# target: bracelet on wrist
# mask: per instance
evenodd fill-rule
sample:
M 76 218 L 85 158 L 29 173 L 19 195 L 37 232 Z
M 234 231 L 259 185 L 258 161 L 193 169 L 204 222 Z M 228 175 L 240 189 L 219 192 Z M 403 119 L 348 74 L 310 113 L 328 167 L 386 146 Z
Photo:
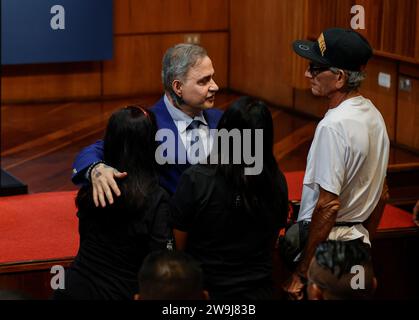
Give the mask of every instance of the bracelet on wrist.
M 100 160 L 101 161 L 97 161 L 90 165 L 86 173 L 86 177 L 90 182 L 91 180 L 91 173 L 94 167 L 99 164 L 102 163 L 104 163 L 104 161 Z

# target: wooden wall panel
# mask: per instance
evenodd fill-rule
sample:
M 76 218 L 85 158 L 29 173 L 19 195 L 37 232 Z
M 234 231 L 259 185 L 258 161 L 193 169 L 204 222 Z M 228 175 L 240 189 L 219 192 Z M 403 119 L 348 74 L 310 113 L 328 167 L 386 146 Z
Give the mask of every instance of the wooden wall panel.
M 161 91 L 160 79 L 161 59 L 164 52 L 170 45 L 185 41 L 184 33 L 201 32 L 201 44 L 206 47 L 217 68 L 217 80 L 221 87 L 228 87 L 228 38 L 229 0 L 114 0 L 114 7 L 114 47 L 114 53 L 115 57 L 112 61 L 100 62 L 7 66 L 2 68 L 2 103 L 42 101 L 49 100 L 65 100 L 91 98 L 98 98 L 104 95 L 124 95 L 154 93 Z M 105 71 L 102 75 L 102 64 Z M 136 35 L 132 38 L 127 36 Z
M 397 126 L 397 143 L 399 143 L 415 149 L 419 151 L 419 79 L 410 78 L 412 85 L 412 89 L 410 92 L 399 90 L 398 97 Z
M 354 0 L 338 0 L 340 1 L 336 1 L 336 18 L 335 25 L 336 27 L 345 28 L 351 28 L 351 19 L 355 15 L 351 14 L 351 9 L 353 5 L 358 4 L 358 2 Z
M 419 20 L 419 0 L 416 5 L 416 11 L 415 28 L 415 57 L 418 62 L 419 60 Z
M 307 80 L 304 76 L 304 74 L 307 68 L 308 64 L 307 60 L 299 56 L 291 49 L 291 68 L 292 66 L 291 81 L 292 87 L 298 89 L 309 89 L 309 84 Z M 293 34 L 294 38 L 291 43 L 298 39 L 307 39 L 308 37 L 307 24 L 301 22 L 302 21 L 309 21 L 309 7 L 307 2 L 297 4 L 301 7 L 296 9 L 301 13 L 296 19 L 293 24 L 294 30 Z M 295 100 L 294 102 L 294 108 L 295 106 Z M 298 20 L 300 20 L 299 24 Z
M 367 66 L 366 73 L 367 71 L 367 78 L 363 83 L 360 91 L 366 98 L 370 99 L 373 103 L 380 111 L 385 121 L 390 140 L 395 141 L 395 128 L 397 97 L 398 84 L 397 67 L 397 63 L 391 60 L 376 57 L 370 60 Z M 389 88 L 382 87 L 378 85 L 378 77 L 380 72 L 390 74 L 391 78 L 391 87 Z
M 214 30 L 228 30 L 228 14 L 229 2 L 226 0 L 157 0 L 118 0 L 114 2 L 114 21 L 116 34 L 128 34 L 145 33 L 168 32 L 203 31 Z
M 161 82 L 161 60 L 166 50 L 170 47 L 176 44 L 184 41 L 184 34 L 155 35 L 121 36 L 115 36 L 115 46 L 114 59 L 104 63 L 103 74 L 103 93 L 106 96 L 121 95 L 129 95 L 162 92 L 163 88 Z M 228 34 L 224 32 L 218 33 L 201 33 L 201 45 L 206 48 L 216 68 L 217 78 L 216 78 L 218 85 L 222 88 L 227 87 L 228 55 Z
M 386 52 L 408 57 L 415 57 L 415 45 L 414 41 L 416 32 L 416 24 L 417 0 L 384 0 L 383 5 L 382 38 L 382 50 Z
M 365 29 L 355 30 L 367 38 L 373 48 L 377 50 L 381 50 L 381 34 L 382 24 L 383 4 L 383 0 L 357 0 L 356 4 L 364 6 L 365 12 Z
M 323 30 L 334 27 L 347 28 L 351 28 L 351 20 L 354 15 L 351 12 L 351 7 L 357 4 L 363 5 L 366 11 L 370 16 L 375 14 L 375 8 L 370 8 L 368 2 L 377 0 L 338 0 L 340 1 L 332 0 L 307 0 L 309 16 L 307 21 L 308 29 L 308 37 L 312 39 L 317 39 L 319 35 Z
M 397 14 L 397 2 L 393 0 L 383 0 L 383 10 L 382 25 L 381 42 L 381 46 L 382 50 L 388 52 L 395 53 L 395 45 Z
M 223 89 L 229 88 L 229 41 L 230 37 L 229 33 L 225 32 L 221 32 L 219 33 L 205 33 L 201 34 L 201 38 L 200 45 L 204 47 L 207 51 L 211 59 L 216 73 L 214 78 L 219 87 Z
M 100 62 L 87 62 L 85 63 L 36 64 L 32 65 L 24 65 L 2 66 L 1 89 L 1 101 L 7 103 L 38 100 L 36 101 L 78 98 L 95 97 L 100 96 L 101 92 L 101 73 Z
M 188 20 L 191 20 L 191 28 L 194 30 L 225 30 L 229 28 L 229 10 L 230 6 L 228 0 L 190 0 L 190 9 L 191 13 Z
M 409 77 L 413 77 L 419 79 L 419 65 L 412 64 L 406 63 L 400 63 L 399 68 L 399 74 L 404 75 Z
M 336 27 L 336 20 L 337 6 L 339 1 L 333 0 L 307 0 L 308 6 L 309 18 L 307 22 L 308 28 L 308 37 L 313 40 L 318 38 L 321 32 L 326 29 L 332 27 Z M 347 13 L 350 14 L 350 12 Z
M 230 50 L 230 87 L 241 92 L 256 96 L 278 105 L 292 107 L 293 101 L 292 81 L 293 77 L 293 58 L 292 41 L 304 36 L 303 24 L 305 0 L 286 1 L 268 0 L 264 1 L 250 0 L 232 0 L 230 6 L 231 13 L 230 22 L 230 35 L 231 39 Z
M 418 4 L 418 0 L 397 0 L 398 7 L 397 14 L 397 18 L 396 49 L 396 53 L 404 56 L 413 57 L 415 56 L 415 45 L 414 41 L 417 30 L 417 23 L 416 10 Z

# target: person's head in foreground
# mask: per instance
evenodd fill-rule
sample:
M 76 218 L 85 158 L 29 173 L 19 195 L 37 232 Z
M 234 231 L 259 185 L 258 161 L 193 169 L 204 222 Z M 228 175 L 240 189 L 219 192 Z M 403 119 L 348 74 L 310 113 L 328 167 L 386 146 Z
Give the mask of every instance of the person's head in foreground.
M 315 255 L 312 260 L 308 272 L 308 284 L 307 291 L 309 300 L 362 300 L 371 299 L 376 289 L 377 283 L 373 270 L 369 249 L 357 239 L 352 241 L 332 241 L 330 240 L 323 242 L 317 247 Z
M 357 92 L 362 82 L 365 78 L 364 69 L 368 61 L 372 56 L 373 52 L 371 47 L 367 40 L 360 34 L 350 29 L 330 28 L 321 33 L 317 41 L 310 41 L 298 40 L 293 43 L 293 48 L 296 53 L 302 57 L 310 61 L 309 65 L 304 75 L 310 80 L 311 88 L 313 95 L 331 98 L 333 94 L 337 92 L 346 93 Z
M 203 274 L 201 269 L 194 259 L 184 252 L 176 251 L 165 251 L 151 252 L 145 259 L 138 275 L 139 287 L 139 293 L 134 296 L 134 300 L 208 300 L 208 295 L 207 291 L 203 290 Z

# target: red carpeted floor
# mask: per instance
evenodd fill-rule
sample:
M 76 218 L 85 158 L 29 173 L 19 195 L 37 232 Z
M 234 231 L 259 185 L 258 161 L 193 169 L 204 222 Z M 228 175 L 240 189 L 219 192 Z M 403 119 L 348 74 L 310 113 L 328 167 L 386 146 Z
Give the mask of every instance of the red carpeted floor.
M 387 205 L 385 209 L 384 213 L 379 225 L 379 230 L 387 229 L 408 228 L 417 226 L 412 222 L 412 214 L 391 205 Z M 302 191 L 302 185 L 304 177 L 304 172 L 300 171 L 294 172 L 286 172 L 285 175 L 287 180 L 289 192 L 289 198 L 292 200 L 300 200 Z
M 74 203 L 75 191 L 61 192 L 44 193 L 0 198 L 0 263 L 27 261 L 33 261 L 53 259 L 60 259 L 74 256 L 77 252 L 78 246 L 78 235 L 76 211 Z M 411 214 L 397 208 L 388 205 L 379 227 L 381 229 L 405 228 L 414 227 Z M 300 199 L 304 172 L 288 172 L 286 176 L 289 188 L 289 199 Z
M 0 263 L 21 261 L 42 260 L 71 257 L 77 253 L 78 245 L 78 223 L 74 201 L 76 193 L 74 190 L 69 192 L 56 192 L 6 197 L 0 198 Z

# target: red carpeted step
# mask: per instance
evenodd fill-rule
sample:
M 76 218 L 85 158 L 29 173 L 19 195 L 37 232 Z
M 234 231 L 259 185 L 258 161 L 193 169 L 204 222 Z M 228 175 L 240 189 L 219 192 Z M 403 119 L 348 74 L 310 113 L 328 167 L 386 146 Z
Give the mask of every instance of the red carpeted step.
M 412 214 L 408 212 L 398 208 L 391 205 L 386 205 L 383 215 L 378 227 L 378 230 L 390 229 L 394 229 L 411 228 L 417 226 L 413 222 Z
M 78 223 L 74 201 L 76 193 L 74 190 L 69 192 L 57 192 L 5 197 L 0 198 L 0 263 L 21 261 L 53 259 L 71 257 L 76 255 L 79 244 L 78 231 Z
M 289 199 L 292 200 L 300 200 L 301 198 L 303 184 L 304 176 L 304 171 L 297 171 L 293 172 L 285 172 L 284 174 L 286 178 L 288 186 Z
M 78 223 L 74 201 L 76 193 L 74 190 L 67 192 L 56 192 L 7 197 L 0 197 L 0 263 L 37 260 L 58 259 L 75 256 L 79 245 L 78 228 Z M 379 229 L 393 229 L 414 227 L 412 220 L 412 215 L 407 212 L 387 204 Z M 300 200 L 304 172 L 290 172 L 285 174 L 288 183 L 290 199 Z
M 379 230 L 384 229 L 392 229 L 403 228 L 416 227 L 412 220 L 412 216 L 410 213 L 390 205 L 386 205 L 384 213 L 379 225 Z M 300 200 L 301 198 L 303 180 L 304 180 L 304 171 L 297 171 L 295 172 L 284 172 L 288 184 L 289 194 L 289 199 L 294 200 Z

